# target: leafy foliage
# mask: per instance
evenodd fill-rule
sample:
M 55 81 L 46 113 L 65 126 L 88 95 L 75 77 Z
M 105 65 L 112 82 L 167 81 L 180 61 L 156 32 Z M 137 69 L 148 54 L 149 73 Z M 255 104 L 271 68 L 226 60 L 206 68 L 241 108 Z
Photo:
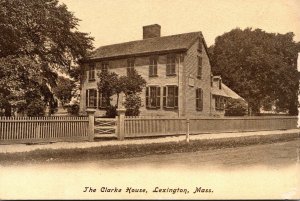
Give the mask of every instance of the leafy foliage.
M 225 108 L 225 116 L 243 116 L 247 114 L 247 105 L 244 100 L 238 99 L 233 99 L 231 98 L 227 100 Z
M 139 109 L 141 106 L 141 100 L 138 94 L 142 91 L 146 84 L 146 81 L 140 76 L 134 68 L 127 76 L 121 76 L 119 77 L 116 73 L 107 71 L 101 71 L 98 75 L 100 79 L 98 83 L 98 88 L 104 97 L 106 97 L 108 103 L 110 103 L 111 98 L 113 95 L 117 95 L 117 104 L 114 106 L 109 105 L 107 108 L 106 116 L 113 117 L 117 115 L 116 110 L 118 106 L 119 98 L 120 93 L 124 93 L 126 97 L 124 105 L 127 108 L 126 115 L 132 115 L 137 116 L 139 113 Z
M 70 102 L 75 93 L 76 86 L 75 82 L 69 79 L 62 76 L 60 76 L 58 77 L 57 86 L 53 88 L 53 91 L 55 95 L 61 102 L 63 107 Z
M 98 77 L 100 78 L 100 81 L 97 83 L 99 91 L 101 91 L 103 97 L 104 96 L 106 98 L 106 102 L 109 103 L 110 103 L 111 98 L 114 94 L 118 94 L 122 91 L 122 87 L 119 82 L 119 78 L 117 74 L 113 72 L 105 71 L 100 71 L 102 72 L 98 73 Z
M 28 110 L 27 115 L 30 116 L 44 116 L 45 114 L 45 104 L 42 100 L 38 99 L 33 100 L 31 103 L 30 102 L 27 108 Z
M 76 102 L 72 104 L 67 106 L 67 109 L 68 113 L 74 116 L 78 116 L 80 108 L 80 107 L 78 102 Z
M 276 107 L 288 110 L 290 114 L 297 114 L 297 101 L 298 79 L 296 66 L 297 62 L 297 54 L 300 49 L 300 43 L 297 43 L 293 40 L 294 34 L 290 32 L 285 34 L 267 33 L 260 29 L 253 30 L 250 28 L 243 30 L 237 28 L 216 38 L 215 45 L 210 48 L 212 68 L 214 74 L 218 74 L 222 76 L 224 83 L 245 98 L 254 113 L 258 113 L 265 99 L 275 102 Z
M 138 116 L 140 113 L 139 109 L 142 105 L 141 97 L 139 95 L 135 94 L 128 94 L 126 97 L 124 105 L 126 109 L 125 115 L 128 116 Z
M 105 117 L 109 118 L 113 118 L 117 116 L 117 107 L 115 106 L 110 105 L 106 108 L 106 112 Z
M 142 92 L 143 88 L 146 86 L 146 82 L 142 76 L 138 74 L 136 70 L 134 69 L 132 69 L 127 76 L 120 77 L 120 83 L 122 87 L 122 90 L 126 95 L 131 94 L 136 94 Z
M 55 107 L 56 105 L 52 90 L 56 85 L 59 71 L 67 74 L 71 72 L 78 71 L 78 60 L 86 56 L 88 50 L 92 48 L 92 38 L 85 33 L 78 32 L 76 29 L 79 20 L 70 12 L 64 4 L 59 4 L 59 0 L 29 0 L 25 1 L 19 0 L 0 0 L 0 28 L 1 32 L 0 43 L 0 109 L 4 109 L 7 116 L 11 115 L 10 112 L 12 108 L 19 112 L 25 112 L 34 105 L 30 104 L 34 101 L 39 100 L 44 102 L 43 106 Z M 54 108 L 49 109 L 53 112 Z M 74 76 L 79 74 L 73 73 Z

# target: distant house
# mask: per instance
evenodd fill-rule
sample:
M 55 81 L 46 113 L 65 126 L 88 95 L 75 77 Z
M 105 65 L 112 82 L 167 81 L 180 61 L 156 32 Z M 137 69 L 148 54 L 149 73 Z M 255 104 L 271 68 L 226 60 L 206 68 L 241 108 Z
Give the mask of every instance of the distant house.
M 224 100 L 229 97 L 236 98 L 241 98 L 221 82 L 221 78 L 212 76 L 209 58 L 207 51 L 207 46 L 201 32 L 194 32 L 168 36 L 161 36 L 161 28 L 158 24 L 143 26 L 143 40 L 134 41 L 100 47 L 93 52 L 82 64 L 84 74 L 81 86 L 81 93 L 80 110 L 84 113 L 87 109 L 96 111 L 96 115 L 104 115 L 106 106 L 102 98 L 101 92 L 97 88 L 98 77 L 97 72 L 103 70 L 108 70 L 116 73 L 120 75 L 124 75 L 133 68 L 146 80 L 147 85 L 141 94 L 143 106 L 140 110 L 142 115 L 166 116 L 201 116 L 224 115 Z

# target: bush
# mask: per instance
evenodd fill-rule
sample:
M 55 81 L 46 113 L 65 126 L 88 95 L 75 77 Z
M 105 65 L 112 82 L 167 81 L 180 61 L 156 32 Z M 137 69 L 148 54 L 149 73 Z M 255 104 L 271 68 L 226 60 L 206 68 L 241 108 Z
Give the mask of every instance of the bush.
M 33 116 L 31 117 L 40 116 L 44 116 L 45 114 L 45 104 L 42 100 L 38 99 L 36 99 L 32 101 L 31 102 L 28 106 L 27 109 L 27 116 Z
M 106 109 L 106 112 L 105 117 L 109 118 L 113 118 L 117 116 L 117 107 L 115 106 L 110 105 L 110 107 L 109 105 Z
M 247 114 L 247 105 L 245 101 L 240 99 L 229 99 L 226 104 L 225 109 L 225 116 L 243 116 Z
M 124 105 L 126 109 L 125 115 L 128 116 L 138 116 L 140 113 L 139 109 L 142 105 L 142 102 L 140 96 L 136 94 L 129 94 L 128 96 L 127 94 Z
M 67 112 L 72 115 L 74 116 L 78 116 L 79 114 L 79 112 L 80 108 L 79 103 L 75 103 L 73 104 L 68 106 L 67 108 Z

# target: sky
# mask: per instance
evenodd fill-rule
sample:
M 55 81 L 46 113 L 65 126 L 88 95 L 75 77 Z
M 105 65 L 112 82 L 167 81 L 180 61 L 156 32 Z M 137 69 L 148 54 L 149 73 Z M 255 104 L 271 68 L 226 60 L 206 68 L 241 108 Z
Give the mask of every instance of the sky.
M 208 46 L 213 45 L 216 37 L 237 27 L 244 29 L 248 27 L 259 28 L 268 32 L 282 33 L 293 32 L 295 33 L 294 41 L 300 41 L 300 0 L 61 0 L 59 1 L 67 5 L 69 11 L 73 12 L 75 16 L 81 20 L 78 27 L 79 31 L 90 33 L 94 40 L 95 49 L 100 46 L 142 39 L 142 27 L 146 25 L 155 24 L 161 25 L 161 35 L 164 36 L 198 31 L 202 31 L 206 42 Z

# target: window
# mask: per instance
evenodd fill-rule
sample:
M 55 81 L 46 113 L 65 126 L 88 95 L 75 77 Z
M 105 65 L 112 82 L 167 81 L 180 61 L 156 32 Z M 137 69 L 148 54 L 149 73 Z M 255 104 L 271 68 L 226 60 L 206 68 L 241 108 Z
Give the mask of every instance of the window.
M 99 91 L 98 95 L 99 94 L 98 98 L 99 96 L 98 102 L 98 106 L 100 109 L 104 109 L 108 107 L 106 106 L 108 106 L 106 97 Z
M 215 96 L 215 109 L 218 110 L 224 110 L 225 105 L 225 101 L 224 97 L 220 96 Z
M 127 62 L 127 75 L 131 74 L 134 69 L 135 64 L 135 60 L 133 59 L 128 59 Z
M 95 65 L 96 64 L 92 63 L 90 65 L 89 63 L 88 76 L 88 80 L 90 81 L 94 81 L 95 79 Z
M 164 108 L 168 108 L 173 109 L 178 108 L 178 86 L 172 85 L 168 86 L 165 86 L 163 89 L 163 106 Z
M 176 59 L 175 55 L 168 55 L 167 58 L 166 70 L 166 74 L 167 76 L 176 75 L 176 71 L 175 73 L 176 67 Z
M 160 108 L 160 96 L 161 92 L 160 91 L 160 87 L 158 86 L 150 86 L 146 88 L 146 108 L 151 108 L 153 109 L 158 108 L 156 109 Z
M 156 57 L 150 57 L 149 73 L 149 77 L 153 77 L 157 76 L 157 62 L 158 58 Z
M 101 68 L 101 70 L 107 72 L 108 70 L 109 65 L 108 62 L 103 62 Z
M 90 89 L 86 90 L 86 107 L 89 108 L 96 108 L 97 106 L 97 90 L 95 89 Z
M 196 110 L 201 111 L 203 110 L 203 90 L 201 88 L 197 88 L 196 91 Z
M 202 53 L 202 40 L 200 38 L 198 45 L 198 52 L 201 53 Z
M 198 56 L 198 69 L 197 76 L 200 80 L 202 76 L 202 57 L 200 56 Z

